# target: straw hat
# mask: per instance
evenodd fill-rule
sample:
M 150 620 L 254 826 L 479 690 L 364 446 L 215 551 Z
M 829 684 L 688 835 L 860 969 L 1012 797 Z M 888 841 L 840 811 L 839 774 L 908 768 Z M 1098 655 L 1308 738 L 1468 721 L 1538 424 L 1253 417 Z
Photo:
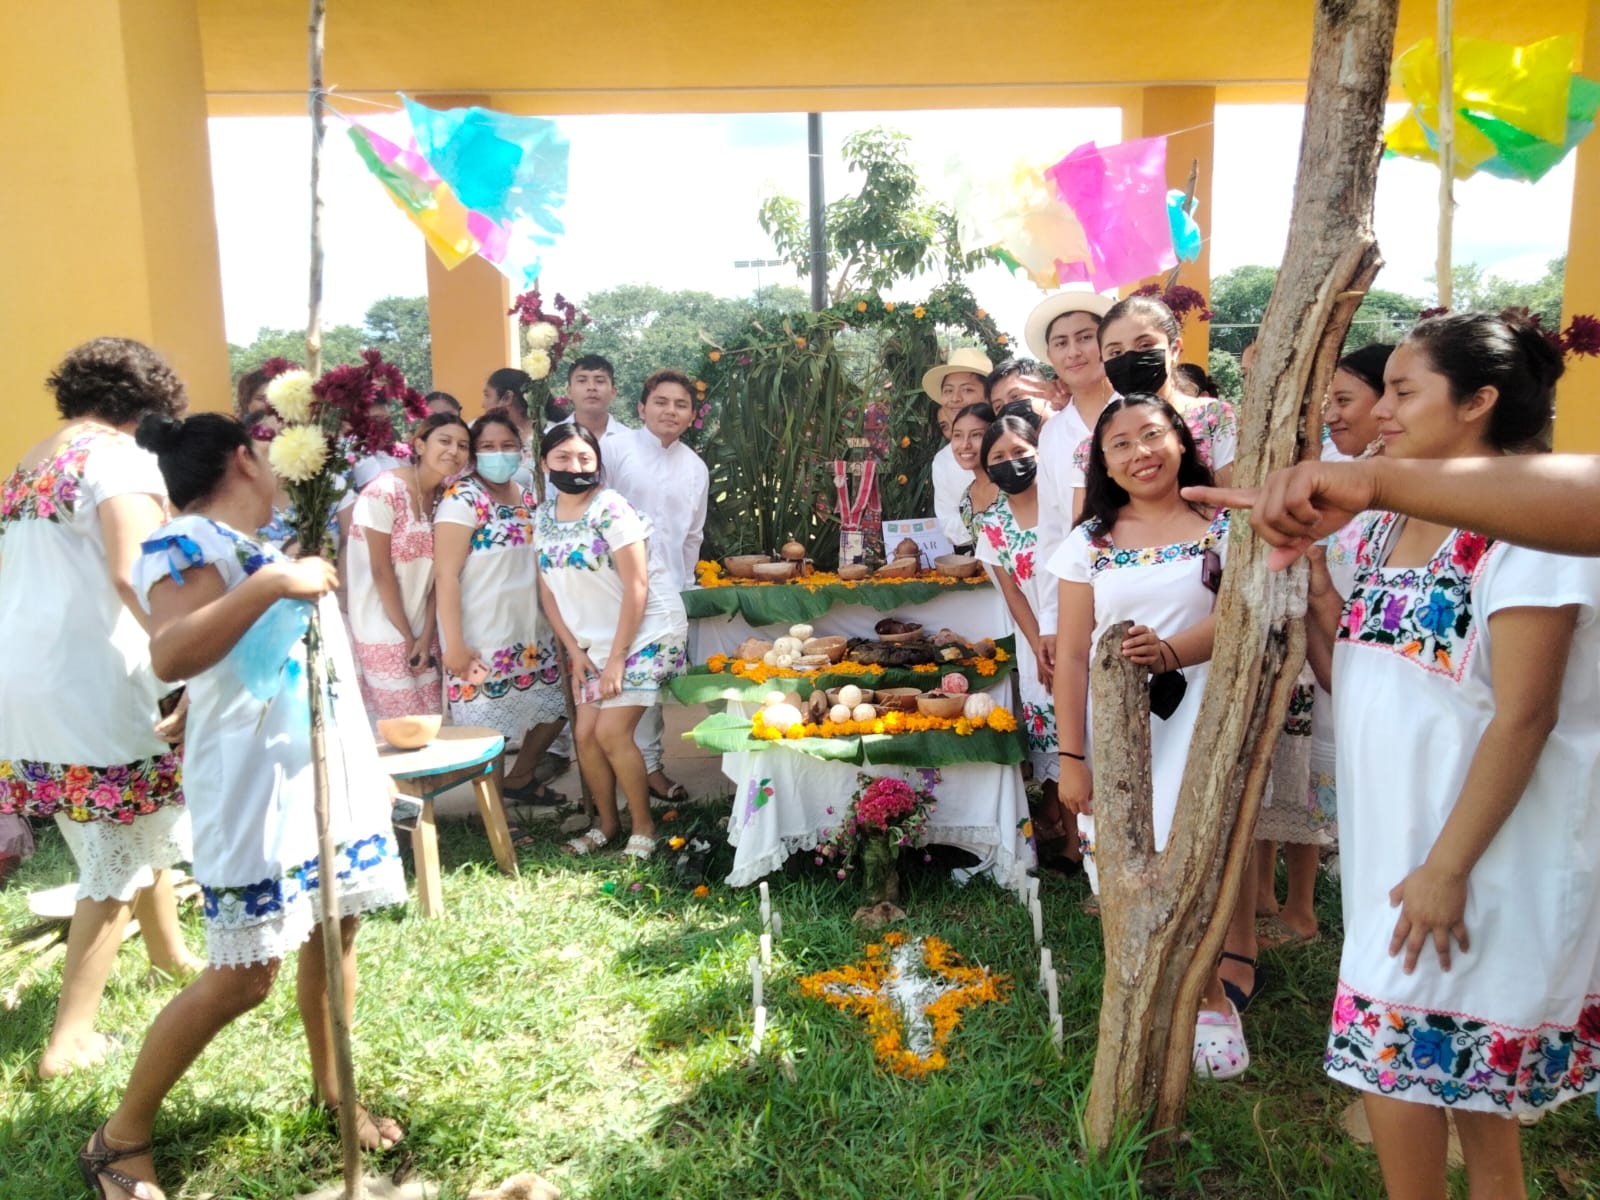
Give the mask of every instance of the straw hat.
M 1114 298 L 1100 294 L 1082 285 L 1068 287 L 1046 298 L 1028 316 L 1025 327 L 1025 341 L 1032 355 L 1041 362 L 1047 362 L 1048 331 L 1052 323 L 1062 315 L 1082 311 L 1103 317 L 1116 302 Z
M 958 348 L 951 351 L 948 362 L 929 369 L 922 378 L 923 391 L 936 403 L 940 402 L 942 381 L 948 376 L 957 373 L 974 373 L 984 380 L 993 371 L 992 361 L 982 351 L 971 348 Z

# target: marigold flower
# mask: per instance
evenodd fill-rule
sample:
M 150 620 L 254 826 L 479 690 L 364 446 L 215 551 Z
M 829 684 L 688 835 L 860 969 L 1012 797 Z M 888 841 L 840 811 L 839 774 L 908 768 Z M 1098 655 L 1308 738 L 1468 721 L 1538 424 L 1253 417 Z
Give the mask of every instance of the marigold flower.
M 890 313 L 895 312 L 896 304 L 891 301 L 884 304 L 885 311 Z
M 867 312 L 868 304 L 864 301 L 858 301 L 855 307 L 857 312 L 863 313 Z
M 714 363 L 720 361 L 721 355 L 720 351 L 716 350 L 712 350 L 708 356 L 709 360 Z
M 900 446 L 903 448 L 908 448 L 912 442 L 909 436 L 903 436 L 900 440 Z
M 674 836 L 668 840 L 669 849 L 676 850 L 682 849 L 686 843 L 686 839 L 680 836 Z
M 797 336 L 795 339 L 795 343 L 798 348 L 803 349 L 807 348 L 807 339 L 803 336 Z
M 926 314 L 926 310 L 924 306 L 918 305 L 913 310 L 913 316 L 917 319 L 922 319 Z
M 1004 346 L 1008 344 L 1008 337 L 1002 334 L 998 336 L 997 341 L 998 345 Z
M 987 316 L 986 311 L 981 307 L 976 310 L 976 314 L 977 319 L 982 320 Z
M 908 476 L 904 473 L 897 475 L 896 480 L 898 484 L 905 485 L 908 481 Z
M 696 887 L 693 891 L 693 895 L 698 898 L 704 898 L 708 896 L 710 892 L 709 886 L 702 884 Z

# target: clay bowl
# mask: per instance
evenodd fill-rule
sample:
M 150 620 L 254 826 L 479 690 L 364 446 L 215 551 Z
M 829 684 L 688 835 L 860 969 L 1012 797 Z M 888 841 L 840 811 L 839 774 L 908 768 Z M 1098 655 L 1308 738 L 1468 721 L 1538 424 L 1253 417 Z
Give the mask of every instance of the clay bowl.
M 753 576 L 757 581 L 774 582 L 786 581 L 794 578 L 798 571 L 798 564 L 793 562 L 767 562 L 755 562 L 752 567 Z
M 838 636 L 824 636 L 806 641 L 801 648 L 804 655 L 825 655 L 831 663 L 839 663 L 847 653 L 848 639 Z
M 771 563 L 770 555 L 760 554 L 730 556 L 724 559 L 724 566 L 730 576 L 738 578 L 754 578 L 754 567 L 758 564 Z
M 965 579 L 982 572 L 983 564 L 972 555 L 939 555 L 934 561 L 934 567 L 938 573 L 948 577 Z
M 920 695 L 916 700 L 917 710 L 921 715 L 938 718 L 951 719 L 959 717 L 962 713 L 966 697 L 962 695 L 954 695 L 936 692 Z
M 867 578 L 870 573 L 870 568 L 864 564 L 847 564 L 839 567 L 837 574 L 840 581 L 857 581 Z
M 413 750 L 423 748 L 438 736 L 443 718 L 439 715 L 419 715 L 379 720 L 376 724 L 380 735 L 391 747 L 401 750 Z
M 917 711 L 920 692 L 915 688 L 892 688 L 890 689 L 880 689 L 875 696 L 875 703 L 888 710 L 908 713 Z
M 923 634 L 923 625 L 913 623 L 899 633 L 882 633 L 875 635 L 880 642 L 888 644 L 896 644 L 909 642 L 921 639 Z
M 860 703 L 873 703 L 883 694 L 862 688 Z M 840 703 L 839 696 L 840 688 L 832 688 L 826 690 L 826 696 L 830 707 Z

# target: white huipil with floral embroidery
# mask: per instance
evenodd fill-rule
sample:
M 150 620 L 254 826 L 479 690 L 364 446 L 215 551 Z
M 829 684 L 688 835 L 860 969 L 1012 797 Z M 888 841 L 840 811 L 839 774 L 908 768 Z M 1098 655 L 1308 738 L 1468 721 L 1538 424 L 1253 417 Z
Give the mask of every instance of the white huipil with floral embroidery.
M 1105 631 L 1121 620 L 1147 626 L 1166 639 L 1201 622 L 1212 610 L 1216 596 L 1201 582 L 1204 553 L 1212 549 L 1225 562 L 1229 513 L 1220 509 L 1200 539 L 1155 547 L 1118 549 L 1113 537 L 1098 545 L 1089 522 L 1074 528 L 1047 567 L 1052 575 L 1070 582 L 1092 585 L 1095 623 L 1088 650 L 1091 657 Z M 1171 828 L 1188 751 L 1205 688 L 1209 663 L 1182 666 L 1186 689 L 1179 707 L 1166 720 L 1150 716 L 1151 734 L 1153 826 L 1155 849 L 1164 849 Z M 1090 882 L 1098 893 L 1098 876 L 1093 864 L 1094 816 L 1078 817 Z M 1092 710 L 1085 726 L 1085 753 L 1092 767 Z
M 1345 940 L 1326 1056 L 1326 1071 L 1350 1086 L 1420 1102 L 1508 1114 L 1547 1108 L 1583 1093 L 1600 1091 L 1600 756 L 1600 561 L 1542 554 L 1454 531 L 1424 568 L 1382 566 L 1399 519 L 1382 512 L 1368 518 L 1335 649 L 1334 692 Z M 1388 892 L 1423 863 L 1456 803 L 1481 737 L 1494 714 L 1492 615 L 1505 609 L 1579 606 L 1578 623 L 1560 694 L 1558 717 L 1520 800 L 1469 875 L 1464 919 L 1471 949 L 1452 946 L 1450 972 L 1442 972 L 1430 939 L 1410 976 L 1388 950 L 1397 915 Z
M 437 667 L 413 674 L 410 663 L 410 640 L 404 639 L 385 613 L 372 570 L 368 530 L 388 536 L 388 554 L 398 585 L 402 606 L 414 637 L 424 632 L 433 585 L 433 529 L 430 515 L 416 515 L 403 475 L 388 472 L 368 482 L 355 503 L 346 554 L 345 571 L 350 634 L 361 675 L 361 690 L 369 716 L 374 720 L 441 712 L 441 683 Z M 437 636 L 430 638 L 431 653 L 438 662 Z
M 297 638 L 289 650 L 284 689 L 266 703 L 250 693 L 233 653 L 188 681 L 189 708 L 184 754 L 185 785 L 194 827 L 194 876 L 203 889 L 209 965 L 241 966 L 281 959 L 306 941 L 320 915 L 319 869 L 304 641 Z M 319 602 L 327 683 L 327 758 L 330 819 L 337 852 L 340 913 L 346 917 L 403 902 L 407 893 L 390 822 L 391 800 L 361 701 L 343 619 L 331 593 Z M 162 579 L 183 578 L 201 567 L 214 567 L 230 592 L 262 566 L 283 557 L 275 548 L 199 515 L 179 516 L 152 535 L 135 569 L 135 587 L 147 609 L 151 589 Z
M 538 561 L 540 573 L 569 629 L 598 669 L 603 671 L 610 661 L 623 597 L 623 583 L 614 558 L 614 550 L 648 540 L 652 526 L 618 492 L 603 487 L 593 494 L 583 514 L 576 521 L 562 522 L 556 516 L 557 495 L 552 494 L 537 510 Z M 600 703 L 602 707 L 645 706 L 658 703 L 661 683 L 682 671 L 686 665 L 687 619 L 682 600 L 658 562 L 651 561 L 645 609 L 631 644 L 624 649 L 623 695 Z
M 127 899 L 153 882 L 153 872 L 189 858 L 189 833 L 177 757 L 153 732 L 161 686 L 150 669 L 148 636 L 110 582 L 98 508 L 117 495 L 148 495 L 164 503 L 167 493 L 155 459 L 124 434 L 101 428 L 80 433 L 38 466 L 18 470 L 0 485 L 0 624 L 9 644 L 0 661 L 0 812 L 55 818 L 78 863 L 80 899 Z
M 1018 524 L 1008 495 L 1002 491 L 994 504 L 975 520 L 976 556 L 985 563 L 1005 572 L 1017 586 L 1037 619 L 1047 613 L 1053 626 L 1058 592 L 1056 576 L 1051 575 L 1037 557 L 1037 527 L 1022 529 Z M 1035 781 L 1059 780 L 1059 762 L 1055 712 L 1052 693 L 1039 679 L 1037 658 L 1027 640 L 1016 629 L 1017 673 L 1022 702 L 1023 720 Z
M 447 694 L 451 721 L 457 724 L 493 727 L 507 739 L 508 746 L 518 746 L 528 729 L 565 718 L 553 630 L 539 618 L 533 492 L 521 487 L 515 505 L 499 504 L 475 477 L 467 476 L 449 486 L 434 516 L 434 525 L 455 524 L 472 528 L 469 550 L 460 578 L 461 625 L 466 644 L 479 654 L 490 675 L 478 685 L 447 673 Z

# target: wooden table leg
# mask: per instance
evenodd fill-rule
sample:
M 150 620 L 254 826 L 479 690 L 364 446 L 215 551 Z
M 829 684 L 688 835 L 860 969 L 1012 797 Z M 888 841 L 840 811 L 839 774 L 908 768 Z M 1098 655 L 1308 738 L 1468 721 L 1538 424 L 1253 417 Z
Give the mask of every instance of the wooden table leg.
M 418 907 L 424 917 L 437 918 L 444 916 L 437 835 L 434 820 L 434 804 L 432 798 L 422 801 L 422 811 L 412 835 L 412 840 L 416 867 Z
M 477 806 L 486 829 L 496 861 L 502 873 L 512 877 L 519 877 L 519 867 L 507 824 L 498 783 L 493 773 L 487 773 L 474 778 L 473 785 Z

